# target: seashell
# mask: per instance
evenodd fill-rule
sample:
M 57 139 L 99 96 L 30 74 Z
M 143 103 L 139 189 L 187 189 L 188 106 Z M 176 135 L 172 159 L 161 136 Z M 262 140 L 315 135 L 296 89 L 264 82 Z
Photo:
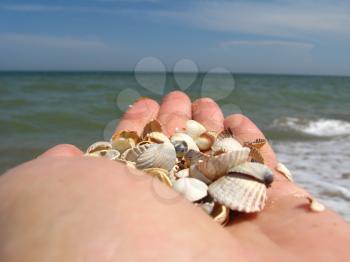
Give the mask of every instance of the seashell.
M 198 137 L 194 139 L 195 142 L 198 147 L 201 151 L 206 151 L 210 150 L 215 141 L 215 137 L 209 133 L 207 132 L 205 132 Z
M 138 145 L 132 148 L 127 149 L 121 156 L 120 158 L 131 162 L 136 162 L 137 158 L 151 146 L 151 144 L 144 144 L 142 145 Z
M 125 160 L 117 158 L 113 160 L 120 163 L 121 163 L 127 166 L 128 167 L 135 168 L 136 170 L 135 164 L 136 163 Z
M 209 186 L 209 194 L 219 203 L 228 207 L 232 210 L 248 213 L 259 212 L 264 208 L 267 196 L 266 195 L 267 188 L 264 184 L 244 175 L 235 174 L 226 176 L 220 178 L 214 182 Z
M 179 171 L 175 173 L 175 176 L 178 178 L 189 177 L 189 169 L 187 168 L 185 169 L 179 170 Z
M 207 184 L 210 184 L 212 181 L 205 176 L 201 171 L 199 171 L 196 165 L 191 165 L 189 169 L 189 173 L 190 177 L 192 177 L 202 181 L 203 182 Z
M 165 143 L 170 143 L 170 141 L 168 137 L 162 133 L 158 132 L 152 132 L 148 134 L 143 138 L 143 141 L 148 141 L 152 143 L 158 143 L 156 144 Z
M 244 148 L 224 153 L 216 156 L 212 156 L 205 161 L 201 161 L 196 164 L 197 169 L 208 179 L 211 181 L 213 181 L 222 176 L 226 174 L 231 167 L 238 165 L 247 161 L 249 156 L 250 149 L 245 147 Z
M 189 164 L 187 165 L 193 165 L 199 163 L 197 162 L 201 162 L 205 161 L 210 158 L 210 156 L 201 152 L 193 150 L 189 150 L 185 155 L 184 157 L 186 162 Z
M 154 132 L 158 132 L 162 133 L 162 127 L 159 121 L 157 120 L 152 120 L 148 123 L 147 123 L 143 130 L 142 137 L 144 137 L 148 134 Z
M 95 151 L 91 153 L 87 153 L 86 156 L 100 157 L 105 158 L 110 160 L 114 160 L 118 158 L 120 156 L 120 152 L 116 150 L 112 149 L 106 149 L 108 150 L 103 150 Z
M 178 165 L 176 165 L 170 170 L 169 175 L 169 177 L 172 182 L 173 182 L 177 179 L 176 174 L 179 170 L 180 169 Z
M 198 205 L 200 207 L 209 215 L 211 214 L 214 209 L 215 203 L 214 201 L 210 202 L 205 202 Z
M 230 152 L 228 151 L 238 150 L 242 148 L 242 146 L 233 136 L 232 132 L 228 129 L 219 134 L 216 140 L 212 146 L 211 148 L 214 152 L 219 151 Z
M 169 177 L 169 173 L 167 170 L 160 168 L 146 168 L 148 169 L 144 169 L 143 171 L 152 176 L 157 178 L 163 183 L 170 187 L 172 187 L 173 184 L 170 178 Z
M 187 134 L 183 133 L 175 133 L 170 139 L 170 141 L 174 144 L 176 142 L 180 141 L 184 141 L 187 145 L 187 150 L 191 150 L 200 151 L 198 147 L 192 137 Z
M 230 209 L 227 207 L 221 204 L 217 203 L 216 202 L 213 208 L 212 212 L 210 215 L 213 217 L 214 221 L 218 222 L 219 223 L 224 226 L 225 225 L 229 222 Z
M 188 147 L 186 142 L 184 141 L 176 141 L 172 142 L 172 143 L 175 149 L 177 157 L 180 158 L 181 158 L 185 155 L 188 150 Z
M 92 153 L 97 151 L 104 150 L 112 149 L 112 146 L 110 142 L 104 141 L 98 141 L 100 142 L 96 142 L 89 146 L 87 150 L 86 149 L 86 154 Z
M 273 182 L 273 177 L 274 179 L 273 173 L 267 166 L 259 163 L 253 162 L 246 162 L 239 165 L 235 166 L 229 170 L 229 173 L 237 173 L 249 176 L 254 178 L 264 183 L 268 186 L 269 185 Z
M 182 195 L 186 198 L 192 202 L 197 201 L 203 198 L 208 195 L 207 194 L 208 187 L 206 184 L 199 180 L 194 178 L 185 177 L 177 180 L 173 183 L 173 188 Z
M 284 176 L 290 181 L 293 182 L 294 180 L 293 181 L 293 176 L 289 170 L 284 164 L 280 163 L 278 163 L 276 167 L 276 170 L 282 174 Z
M 136 132 L 134 131 L 121 131 L 114 134 L 111 139 L 112 148 L 117 150 L 121 153 L 130 148 L 133 147 L 138 143 L 140 139 Z
M 259 150 L 260 149 L 258 149 L 254 147 L 248 147 L 251 149 L 250 156 L 252 161 L 257 162 L 263 164 L 264 164 L 264 159 L 262 155 Z
M 318 201 L 318 200 L 312 197 L 308 197 L 308 198 L 310 205 L 310 210 L 314 212 L 323 212 L 325 210 L 325 206 L 319 202 Z
M 198 122 L 194 120 L 188 120 L 186 123 L 186 134 L 193 138 L 199 137 L 199 136 L 205 132 L 206 132 L 206 128 L 201 124 Z
M 136 167 L 139 169 L 143 169 L 155 167 L 157 168 L 161 168 L 165 169 L 169 171 L 173 168 L 176 163 L 176 153 L 174 148 L 172 144 L 170 143 L 166 143 L 162 144 L 153 144 L 137 158 L 136 163 Z
M 259 138 L 254 141 L 252 142 L 246 142 L 245 141 L 244 146 L 249 147 L 253 147 L 257 149 L 259 149 L 263 147 L 266 143 L 266 139 L 262 138 Z

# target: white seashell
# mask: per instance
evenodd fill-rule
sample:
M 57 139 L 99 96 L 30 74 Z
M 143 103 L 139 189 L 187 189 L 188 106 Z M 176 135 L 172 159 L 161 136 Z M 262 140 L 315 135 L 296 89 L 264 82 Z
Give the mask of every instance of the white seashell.
M 209 132 L 205 132 L 198 137 L 194 139 L 195 142 L 198 147 L 201 151 L 207 151 L 211 148 L 215 141 L 215 136 L 211 135 Z
M 246 162 L 239 165 L 235 166 L 229 170 L 229 173 L 238 173 L 252 177 L 266 184 L 267 185 L 271 184 L 273 181 L 273 172 L 265 165 L 255 162 Z
M 212 146 L 212 150 L 215 152 L 222 151 L 226 152 L 236 150 L 238 150 L 242 148 L 242 145 L 233 137 L 231 132 L 227 130 L 225 130 L 225 131 L 218 135 L 217 139 L 216 140 Z
M 205 176 L 201 171 L 199 171 L 196 165 L 191 165 L 189 169 L 189 173 L 190 177 L 192 177 L 202 181 L 203 182 L 207 184 L 210 184 L 212 181 Z
M 206 128 L 201 124 L 198 122 L 194 120 L 188 120 L 186 123 L 186 133 L 193 138 L 199 137 L 199 136 L 205 132 L 206 132 Z
M 153 143 L 170 143 L 170 141 L 168 137 L 162 133 L 158 132 L 151 132 L 144 137 L 143 141 L 149 141 Z
M 276 170 L 286 177 L 289 181 L 293 182 L 294 181 L 293 176 L 289 170 L 284 164 L 280 163 L 278 163 L 276 167 Z
M 319 202 L 318 201 L 318 200 L 312 197 L 308 197 L 308 198 L 310 205 L 310 210 L 314 212 L 323 212 L 325 210 L 325 206 Z
M 173 144 L 178 141 L 183 141 L 185 142 L 187 146 L 187 150 L 192 150 L 199 151 L 199 149 L 198 147 L 192 138 L 192 137 L 184 133 L 175 133 L 170 139 L 170 140 Z
M 266 195 L 267 188 L 264 184 L 257 181 L 248 177 L 240 175 L 228 175 L 220 178 L 209 186 L 209 194 L 219 203 L 228 207 L 232 210 L 248 213 L 259 212 L 264 208 L 267 196 Z
M 217 203 L 216 202 L 213 210 L 211 214 L 214 220 L 222 225 L 226 225 L 229 221 L 230 209 L 227 207 L 221 204 Z
M 178 178 L 189 177 L 189 169 L 187 168 L 185 169 L 179 170 L 179 171 L 175 173 L 175 176 Z
M 136 167 L 139 169 L 143 169 L 155 167 L 156 168 L 161 168 L 165 169 L 169 171 L 175 166 L 176 162 L 176 153 L 174 148 L 172 144 L 170 143 L 166 143 L 162 144 L 154 144 L 150 145 L 150 147 L 137 158 L 136 163 Z
M 184 196 L 184 197 L 193 202 L 199 200 L 203 198 L 207 195 L 208 186 L 204 183 L 201 181 L 194 178 L 185 177 L 177 180 L 173 183 L 173 188 L 178 192 Z
M 86 149 L 86 154 L 92 153 L 97 151 L 104 150 L 112 149 L 112 146 L 110 142 L 104 141 L 99 141 L 97 142 L 96 142 L 89 146 L 87 150 Z
M 104 158 L 111 160 L 114 160 L 119 158 L 120 154 L 120 152 L 116 150 L 112 149 L 106 149 L 108 150 L 104 150 L 94 151 L 95 152 L 84 154 L 87 156 L 99 157 Z
M 151 144 L 144 144 L 142 145 L 138 145 L 132 148 L 130 148 L 123 153 L 120 158 L 131 162 L 136 162 L 137 158 L 151 146 Z
M 213 181 L 222 176 L 226 174 L 231 167 L 238 165 L 247 161 L 249 157 L 250 149 L 245 147 L 243 149 L 226 152 L 216 156 L 212 156 L 206 160 L 196 164 L 198 170 L 207 178 L 212 181 Z

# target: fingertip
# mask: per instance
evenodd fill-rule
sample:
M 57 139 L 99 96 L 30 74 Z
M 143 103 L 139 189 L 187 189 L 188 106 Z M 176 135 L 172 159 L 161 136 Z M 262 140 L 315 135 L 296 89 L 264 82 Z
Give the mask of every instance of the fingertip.
M 218 105 L 213 99 L 209 98 L 199 98 L 192 103 L 192 115 L 193 119 L 199 122 L 205 126 L 208 130 L 218 132 L 222 130 L 223 128 L 224 115 L 223 115 L 222 111 Z
M 83 152 L 75 146 L 70 144 L 59 144 L 49 149 L 39 156 L 40 157 L 56 157 L 60 156 L 69 157 L 79 156 L 83 155 Z
M 163 103 L 168 100 L 180 100 L 184 102 L 185 103 L 191 103 L 191 100 L 188 95 L 181 91 L 177 90 L 173 91 L 172 91 L 165 96 L 162 103 Z

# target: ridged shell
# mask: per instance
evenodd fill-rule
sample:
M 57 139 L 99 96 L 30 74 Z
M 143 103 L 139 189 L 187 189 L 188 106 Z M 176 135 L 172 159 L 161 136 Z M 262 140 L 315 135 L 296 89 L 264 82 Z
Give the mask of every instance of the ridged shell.
M 112 146 L 110 142 L 104 141 L 99 141 L 97 142 L 96 142 L 89 146 L 87 150 L 86 149 L 86 154 L 92 153 L 97 151 L 104 150 L 112 149 Z
M 199 171 L 196 165 L 191 165 L 189 169 L 189 173 L 190 177 L 192 177 L 202 181 L 203 182 L 207 184 L 210 184 L 212 181 L 205 176 L 201 171 Z
M 188 148 L 188 150 L 192 150 L 199 151 L 199 149 L 195 142 L 192 138 L 192 137 L 184 133 L 175 133 L 170 139 L 171 142 L 173 143 L 177 141 L 183 141 L 187 144 Z
M 206 184 L 199 180 L 192 178 L 186 177 L 176 180 L 173 184 L 173 186 L 174 190 L 175 190 L 181 194 L 186 198 L 192 202 L 197 201 L 203 198 L 208 195 L 207 194 L 208 187 Z
M 201 151 L 206 151 L 210 150 L 215 141 L 215 137 L 209 133 L 207 132 L 200 135 L 200 136 L 194 139 L 195 142 L 198 147 Z
M 219 155 L 210 157 L 206 161 L 200 162 L 196 165 L 198 170 L 206 177 L 210 180 L 213 181 L 218 178 L 226 174 L 231 167 L 238 165 L 248 160 L 250 149 L 248 148 L 242 148 L 239 150 L 237 150 L 223 153 Z
M 219 151 L 223 151 L 227 152 L 240 149 L 242 148 L 242 146 L 232 135 L 231 131 L 227 130 L 226 130 L 221 133 L 218 136 L 216 140 L 212 146 L 212 150 L 215 152 Z
M 265 165 L 259 163 L 253 162 L 246 162 L 239 165 L 235 166 L 229 170 L 229 173 L 238 173 L 252 177 L 268 185 L 272 183 L 273 179 L 273 172 Z
M 167 170 L 160 168 L 146 168 L 148 169 L 144 169 L 143 171 L 152 176 L 157 178 L 163 183 L 170 187 L 172 187 L 172 183 L 173 184 L 170 178 L 169 177 L 169 172 Z
M 121 156 L 121 159 L 128 160 L 126 161 L 136 162 L 137 158 L 151 146 L 151 144 L 144 144 L 142 145 L 138 145 L 125 151 Z
M 108 150 L 104 150 L 94 151 L 95 152 L 84 154 L 87 156 L 99 157 L 104 158 L 111 160 L 113 160 L 117 159 L 120 155 L 119 151 L 112 149 L 106 149 Z
M 259 212 L 264 208 L 267 196 L 266 195 L 267 188 L 264 184 L 257 181 L 248 177 L 240 175 L 228 175 L 230 176 L 225 176 L 212 183 L 209 187 L 209 194 L 219 203 L 228 207 L 232 210 L 248 213 Z
M 153 144 L 144 152 L 137 158 L 136 163 L 136 167 L 139 169 L 143 169 L 155 167 L 157 168 L 161 168 L 165 169 L 169 171 L 175 166 L 176 162 L 176 153 L 174 148 L 172 144 L 170 143 L 165 143 L 163 144 Z
M 198 122 L 194 120 L 188 120 L 186 123 L 186 133 L 193 138 L 195 138 L 199 136 L 205 132 L 206 132 L 206 128 L 201 124 Z
M 294 180 L 293 181 L 293 176 L 291 172 L 289 170 L 284 164 L 280 163 L 278 163 L 276 169 L 279 172 L 286 177 L 289 181 L 293 182 Z
M 148 134 L 142 139 L 145 141 L 149 141 L 153 143 L 170 143 L 170 141 L 168 137 L 162 133 L 158 132 L 152 132 Z

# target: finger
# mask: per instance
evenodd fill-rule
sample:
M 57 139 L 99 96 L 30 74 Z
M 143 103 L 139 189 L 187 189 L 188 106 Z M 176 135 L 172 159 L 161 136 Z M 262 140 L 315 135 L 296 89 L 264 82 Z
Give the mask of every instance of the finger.
M 181 129 L 185 128 L 186 121 L 191 119 L 192 115 L 191 110 L 191 101 L 189 97 L 185 93 L 178 91 L 174 91 L 165 96 L 160 107 L 158 119 L 162 124 L 165 130 L 164 130 L 168 135 L 172 135 L 177 129 Z
M 224 117 L 222 112 L 216 102 L 209 98 L 201 98 L 196 100 L 196 101 L 192 103 L 192 119 L 197 121 L 203 125 L 205 126 L 208 131 L 212 131 L 219 132 L 223 130 L 223 125 Z
M 134 103 L 123 116 L 116 129 L 116 131 L 122 131 L 124 130 L 135 131 L 139 134 L 141 134 L 145 125 L 153 119 L 157 118 L 158 113 L 159 109 L 159 104 L 155 101 L 151 99 L 147 98 L 142 98 L 134 102 Z
M 61 144 L 53 147 L 46 151 L 38 157 L 53 157 L 62 156 L 69 157 L 80 156 L 84 153 L 82 151 L 73 145 L 69 144 Z

